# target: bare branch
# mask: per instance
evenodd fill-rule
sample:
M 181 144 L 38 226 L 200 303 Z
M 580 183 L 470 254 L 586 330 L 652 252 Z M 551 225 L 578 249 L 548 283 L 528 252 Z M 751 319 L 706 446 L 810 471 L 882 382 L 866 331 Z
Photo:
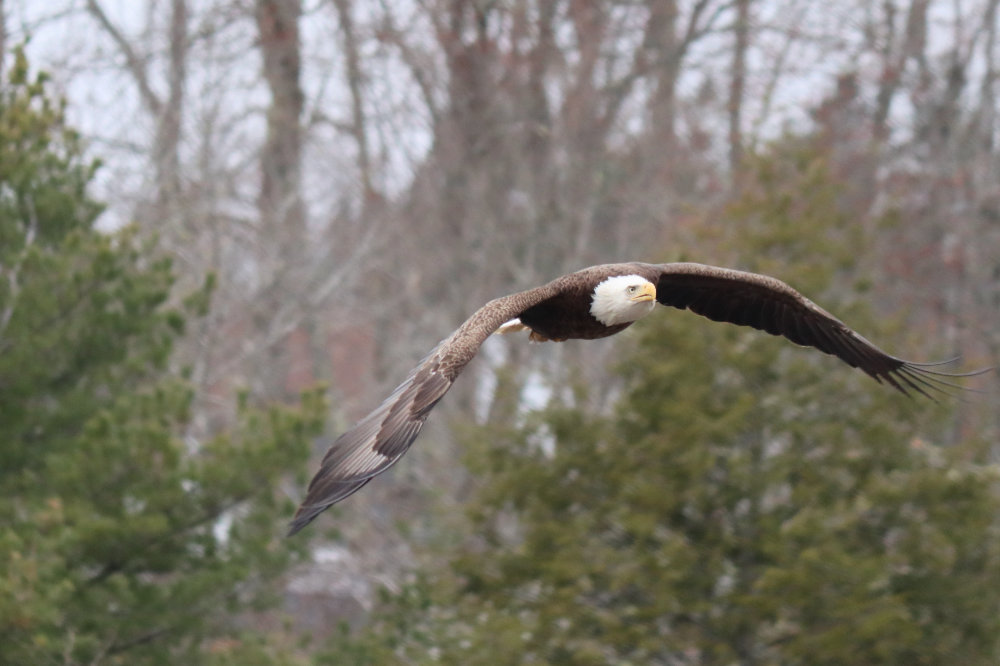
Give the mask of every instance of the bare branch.
M 358 148 L 358 169 L 361 181 L 364 205 L 377 196 L 373 185 L 365 114 L 363 106 L 363 75 L 361 70 L 359 53 L 350 0 L 333 0 L 343 33 L 343 47 L 346 59 L 347 75 L 347 84 L 351 95 L 352 133 Z
M 433 78 L 434 74 L 433 67 L 429 66 L 431 59 L 427 54 L 419 53 L 404 37 L 404 32 L 397 28 L 389 11 L 387 9 L 383 15 L 381 28 L 379 32 L 379 39 L 385 43 L 394 46 L 399 53 L 400 59 L 406 66 L 415 83 L 420 91 L 420 96 L 424 101 L 424 106 L 430 119 L 432 128 L 440 127 L 441 120 L 441 113 L 436 98 Z
M 806 3 L 799 6 L 798 11 L 788 20 L 788 24 L 793 27 L 786 30 L 774 31 L 778 36 L 782 37 L 781 47 L 771 57 L 763 92 L 760 96 L 761 108 L 753 123 L 753 128 L 749 140 L 752 146 L 756 145 L 761 129 L 765 122 L 772 118 L 772 110 L 779 81 L 786 72 L 788 60 L 794 46 L 800 37 L 802 19 L 810 6 Z
M 305 272 L 313 278 L 301 285 L 299 290 L 303 300 L 283 299 L 268 318 L 268 326 L 238 348 L 238 352 L 220 363 L 205 375 L 204 385 L 210 385 L 229 374 L 247 360 L 275 347 L 287 338 L 289 334 L 304 324 L 329 298 L 334 291 L 346 285 L 358 272 L 371 253 L 371 248 L 377 236 L 378 224 L 370 224 L 346 261 L 332 261 L 328 253 L 323 253 L 313 259 Z M 337 266 L 335 270 L 328 270 L 331 265 Z
M 98 22 L 119 48 L 126 60 L 127 67 L 137 84 L 142 100 L 153 115 L 159 115 L 162 106 L 162 102 L 158 95 L 152 89 L 143 59 L 137 54 L 128 40 L 111 21 L 97 0 L 87 0 L 87 10 Z

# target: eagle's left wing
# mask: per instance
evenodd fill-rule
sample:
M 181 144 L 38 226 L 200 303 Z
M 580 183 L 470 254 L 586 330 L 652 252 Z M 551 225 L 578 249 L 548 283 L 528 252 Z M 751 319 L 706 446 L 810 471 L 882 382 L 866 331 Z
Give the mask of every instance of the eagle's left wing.
M 784 337 L 798 344 L 812 347 L 837 357 L 852 367 L 857 367 L 879 382 L 884 381 L 905 394 L 913 391 L 929 397 L 928 391 L 945 391 L 950 388 L 963 389 L 948 380 L 978 374 L 989 369 L 965 373 L 948 373 L 934 368 L 942 363 L 918 363 L 904 360 L 886 353 L 831 314 L 782 281 L 769 276 L 702 264 L 681 262 L 657 265 L 656 287 L 657 299 L 661 304 L 691 311 L 713 320 L 751 327 Z

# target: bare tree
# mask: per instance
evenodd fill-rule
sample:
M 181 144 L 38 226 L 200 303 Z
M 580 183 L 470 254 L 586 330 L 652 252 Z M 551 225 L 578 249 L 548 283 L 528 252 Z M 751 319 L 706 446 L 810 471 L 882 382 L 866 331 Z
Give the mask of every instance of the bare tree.
M 362 70 L 359 40 L 352 11 L 352 3 L 348 0 L 333 0 L 342 33 L 342 45 L 345 61 L 347 86 L 350 92 L 351 106 L 349 130 L 357 145 L 357 167 L 362 190 L 362 199 L 365 205 L 381 197 L 376 191 L 372 172 L 373 168 L 370 144 L 368 137 L 368 124 L 364 106 L 364 74 Z
M 280 336 L 268 336 L 261 350 L 263 354 L 255 369 L 258 388 L 264 394 L 281 396 L 284 392 L 289 362 L 298 357 L 309 363 L 311 339 L 308 329 L 308 318 L 287 304 L 295 298 L 295 290 L 302 287 L 300 270 L 308 245 L 305 211 L 301 190 L 303 92 L 301 88 L 301 42 L 299 26 L 302 10 L 300 0 L 256 0 L 254 9 L 264 76 L 271 97 L 266 116 L 266 136 L 260 152 L 261 184 L 258 199 L 261 232 L 258 242 L 262 288 L 255 296 L 252 308 L 255 330 L 283 330 Z M 286 336 L 301 326 L 305 328 L 302 335 Z M 295 325 L 288 326 L 289 318 L 296 318 Z
M 744 144 L 742 129 L 743 103 L 746 81 L 746 58 L 749 45 L 750 25 L 750 0 L 736 0 L 736 19 L 733 27 L 734 39 L 733 56 L 728 107 L 729 117 L 728 128 L 729 158 L 729 168 L 732 173 L 737 173 L 742 163 Z
M 294 256 L 292 248 L 304 240 L 305 216 L 301 193 L 302 132 L 301 126 L 304 98 L 300 82 L 301 66 L 299 24 L 302 10 L 300 0 L 256 0 L 255 17 L 258 29 L 264 77 L 271 95 L 271 102 L 267 112 L 266 138 L 261 151 L 261 184 L 259 202 L 265 235 L 264 242 L 278 248 L 277 256 L 280 262 Z
M 111 20 L 99 0 L 86 0 L 87 11 L 118 48 L 125 61 L 126 69 L 133 79 L 141 101 L 155 124 L 154 136 L 150 152 L 156 191 L 152 216 L 169 219 L 179 215 L 177 205 L 182 195 L 179 155 L 189 42 L 188 27 L 188 12 L 186 0 L 170 0 L 167 41 L 168 47 L 166 90 L 157 92 L 149 74 L 147 54 L 138 52 L 135 46 Z
M 886 140 L 889 128 L 888 122 L 890 106 L 896 93 L 900 88 L 904 71 L 908 62 L 914 60 L 920 68 L 922 77 L 926 77 L 926 61 L 923 56 L 926 43 L 928 0 L 913 0 L 909 6 L 904 24 L 899 27 L 897 18 L 898 10 L 895 2 L 885 2 L 882 6 L 884 14 L 882 27 L 884 46 L 880 49 L 882 57 L 882 67 L 873 120 L 875 137 L 880 140 Z
M 6 74 L 5 67 L 7 44 L 7 15 L 4 0 L 0 0 L 0 83 L 2 83 Z

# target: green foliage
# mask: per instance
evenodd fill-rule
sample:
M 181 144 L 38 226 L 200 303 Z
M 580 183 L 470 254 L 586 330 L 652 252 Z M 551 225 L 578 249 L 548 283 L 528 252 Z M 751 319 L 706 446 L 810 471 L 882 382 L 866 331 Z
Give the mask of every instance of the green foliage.
M 0 442 L 0 664 L 170 664 L 208 661 L 207 640 L 232 633 L 231 614 L 268 603 L 268 584 L 300 554 L 280 538 L 284 520 L 293 507 L 273 491 L 282 475 L 302 465 L 324 409 L 319 394 L 308 394 L 301 409 L 239 407 L 236 426 L 229 432 L 198 444 L 184 438 L 191 427 L 192 388 L 167 369 L 173 343 L 183 330 L 185 313 L 166 306 L 172 280 L 169 262 L 156 258 L 132 233 L 102 234 L 92 228 L 101 207 L 85 195 L 95 165 L 83 159 L 78 137 L 63 125 L 62 109 L 47 97 L 42 76 L 31 81 L 23 55 L 18 52 L 12 76 L 0 92 Z M 192 309 L 204 306 L 206 294 L 191 297 Z
M 354 639 L 340 638 L 325 664 L 353 649 L 358 663 L 536 664 L 994 664 L 1000 656 L 1000 535 L 998 525 L 997 469 L 971 462 L 974 446 L 944 450 L 930 442 L 943 432 L 946 409 L 908 400 L 832 359 L 755 332 L 671 312 L 643 321 L 632 331 L 636 351 L 620 367 L 627 389 L 614 416 L 592 415 L 570 405 L 556 405 L 517 427 L 485 427 L 469 439 L 471 469 L 483 482 L 469 509 L 475 537 L 450 565 L 404 593 L 370 631 Z M 791 143 L 760 159 L 742 197 L 732 205 L 717 235 L 738 237 L 738 263 L 782 276 L 878 340 L 876 322 L 848 298 L 863 231 L 850 225 L 838 208 L 839 188 L 809 149 Z

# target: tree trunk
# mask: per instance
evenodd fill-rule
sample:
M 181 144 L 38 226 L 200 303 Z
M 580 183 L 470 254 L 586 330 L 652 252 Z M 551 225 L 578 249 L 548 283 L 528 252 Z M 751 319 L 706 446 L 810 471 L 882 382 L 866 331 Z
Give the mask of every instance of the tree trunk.
M 734 45 L 728 107 L 729 166 L 731 175 L 736 176 L 742 163 L 743 154 L 742 113 L 746 74 L 746 57 L 749 45 L 750 0 L 737 0 L 736 5 L 737 18 L 734 27 Z
M 261 188 L 258 203 L 266 238 L 277 248 L 284 250 L 303 240 L 305 216 L 300 188 L 302 141 L 301 120 L 304 98 L 300 83 L 300 39 L 298 21 L 301 15 L 300 0 L 257 0 L 255 13 L 259 34 L 264 76 L 272 97 L 267 116 L 266 140 L 261 155 Z M 278 258 L 288 258 L 288 253 L 281 251 Z
M 301 116 L 305 102 L 300 82 L 301 69 L 299 21 L 302 11 L 300 0 L 256 0 L 255 11 L 264 77 L 271 95 L 266 121 L 266 138 L 260 157 L 261 181 L 258 203 L 261 226 L 258 270 L 263 281 L 263 290 L 256 296 L 253 308 L 256 327 L 261 330 L 279 331 L 286 323 L 278 320 L 291 318 L 290 305 L 304 286 L 305 276 L 299 274 L 308 261 L 305 210 L 301 189 L 302 139 Z M 264 344 L 261 361 L 254 369 L 258 376 L 258 388 L 263 394 L 275 397 L 287 397 L 310 383 L 311 369 L 303 366 L 312 356 L 311 317 L 302 317 L 296 326 Z M 298 367 L 291 367 L 298 358 Z M 295 333 L 304 329 L 307 334 Z

